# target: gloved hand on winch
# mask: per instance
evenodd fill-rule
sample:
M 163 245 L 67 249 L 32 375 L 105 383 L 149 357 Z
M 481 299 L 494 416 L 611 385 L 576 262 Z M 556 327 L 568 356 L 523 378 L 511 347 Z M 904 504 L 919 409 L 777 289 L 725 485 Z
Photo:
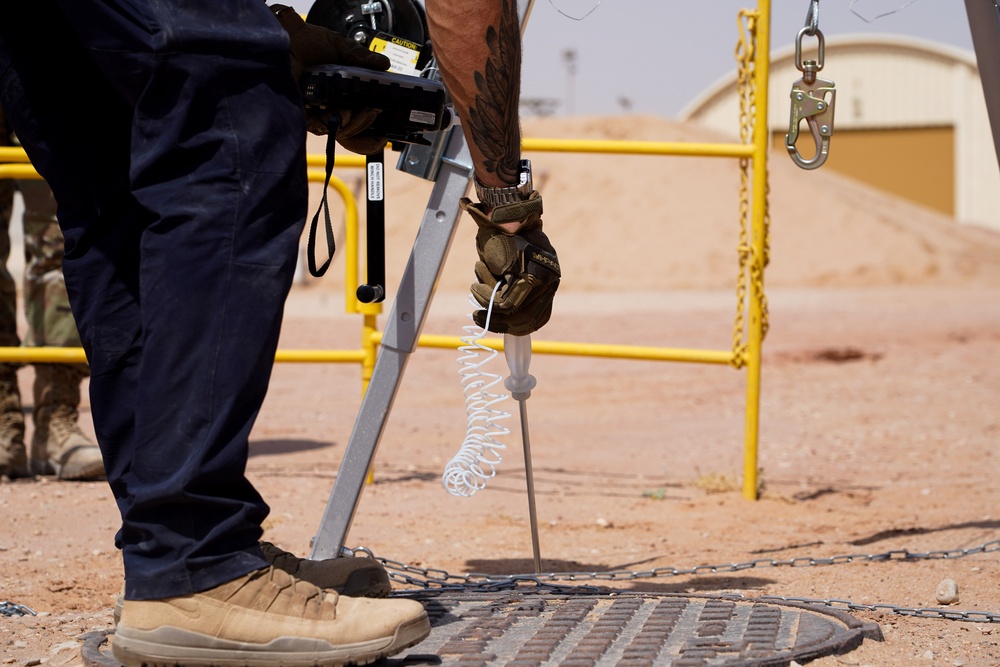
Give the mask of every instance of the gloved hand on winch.
M 528 335 L 541 328 L 550 318 L 553 298 L 560 282 L 561 272 L 557 255 L 548 238 L 542 230 L 542 197 L 534 190 L 522 201 L 494 206 L 487 214 L 486 207 L 467 198 L 462 199 L 461 206 L 472 216 L 479 228 L 476 239 L 477 249 L 480 259 L 474 267 L 478 282 L 470 288 L 476 300 L 484 309 L 474 312 L 474 320 L 478 326 L 483 327 L 494 288 L 499 280 L 504 283 L 495 296 L 489 329 L 497 334 Z
M 292 73 L 297 85 L 305 68 L 317 65 L 334 64 L 361 67 L 379 71 L 388 70 L 391 64 L 388 57 L 374 52 L 334 31 L 321 26 L 305 22 L 294 9 L 281 5 L 270 5 L 271 9 L 289 36 Z M 337 109 L 339 124 L 336 136 L 338 142 L 347 149 L 360 154 L 373 154 L 387 145 L 387 138 L 364 134 L 376 118 L 378 111 L 373 109 Z M 309 114 L 307 129 L 313 134 L 324 135 L 328 133 L 328 114 L 321 117 Z

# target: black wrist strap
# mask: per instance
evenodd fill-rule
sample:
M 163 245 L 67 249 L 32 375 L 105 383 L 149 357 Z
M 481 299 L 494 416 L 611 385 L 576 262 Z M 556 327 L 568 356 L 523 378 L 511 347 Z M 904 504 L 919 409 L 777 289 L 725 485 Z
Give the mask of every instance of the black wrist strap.
M 336 135 L 339 128 L 339 121 L 338 114 L 333 113 L 327 123 L 328 133 L 327 137 L 326 152 L 325 178 L 320 205 L 311 222 L 309 230 L 307 246 L 308 266 L 311 275 L 319 277 L 324 275 L 332 262 L 336 247 L 327 196 L 335 161 L 336 141 Z M 328 256 L 322 265 L 317 268 L 315 255 L 316 245 L 316 234 L 321 211 L 324 217 Z

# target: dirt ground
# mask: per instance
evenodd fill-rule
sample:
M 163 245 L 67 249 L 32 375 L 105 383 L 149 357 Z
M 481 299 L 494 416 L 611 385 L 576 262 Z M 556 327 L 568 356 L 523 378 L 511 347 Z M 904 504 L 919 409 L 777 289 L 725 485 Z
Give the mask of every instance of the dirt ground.
M 938 607 L 935 590 L 945 578 L 957 582 L 960 598 L 949 610 L 985 612 L 960 621 L 857 610 L 855 616 L 880 625 L 885 640 L 812 662 L 819 667 L 846 665 L 996 667 L 1000 659 L 1000 593 L 1000 411 L 1000 236 L 893 198 L 827 171 L 805 172 L 776 157 L 771 166 L 772 254 L 767 276 L 771 328 L 764 345 L 758 462 L 764 494 L 756 503 L 741 497 L 746 372 L 723 366 L 534 355 L 531 370 L 538 382 L 528 405 L 544 571 L 666 571 L 766 559 L 821 559 L 853 554 L 896 554 L 892 559 L 860 559 L 835 565 L 759 567 L 732 572 L 642 578 L 615 584 L 634 591 L 778 595 L 910 608 Z M 735 308 L 737 175 L 732 163 L 609 156 L 596 162 L 569 155 L 545 155 L 533 160 L 546 204 L 546 223 L 565 272 L 553 319 L 534 339 L 726 350 L 731 347 Z M 410 361 L 348 539 L 386 559 L 450 572 L 527 573 L 533 569 L 523 462 L 514 405 L 504 462 L 486 488 L 469 499 L 449 496 L 439 478 L 462 443 L 467 426 L 456 350 L 420 349 Z M 0 619 L 0 665 L 82 665 L 80 633 L 111 629 L 111 608 L 123 578 L 113 541 L 118 513 L 104 483 L 62 483 L 45 478 L 0 483 L 0 599 L 32 607 L 39 615 Z M 248 474 L 272 506 L 264 537 L 304 556 L 318 530 L 360 402 L 360 370 L 355 364 L 279 364 L 252 439 Z M 357 349 L 361 318 L 343 313 L 342 256 L 323 280 L 297 284 L 288 303 L 282 349 Z M 657 118 L 539 120 L 526 124 L 526 135 L 681 141 L 713 139 L 697 129 Z M 473 225 L 460 225 L 424 333 L 460 336 L 467 321 Z M 428 184 L 387 174 L 387 286 L 393 291 L 427 197 Z M 31 368 L 20 372 L 22 395 L 30 398 Z M 899 559 L 903 551 L 956 557 Z M 486 369 L 506 374 L 502 357 Z M 81 425 L 93 431 L 85 401 Z
M 528 403 L 544 571 L 644 571 L 774 558 L 823 557 L 905 550 L 917 553 L 962 550 L 992 543 L 992 551 L 950 559 L 863 562 L 811 567 L 761 567 L 734 573 L 648 578 L 617 584 L 635 591 L 781 595 L 936 608 L 935 589 L 945 577 L 957 581 L 961 600 L 947 609 L 1000 612 L 998 438 L 1000 421 L 995 403 L 1000 387 L 1000 316 L 994 287 L 903 287 L 870 289 L 777 289 L 770 291 L 771 331 L 765 344 L 759 458 L 765 492 L 758 502 L 745 501 L 735 487 L 742 467 L 744 372 L 724 367 L 534 355 L 531 369 L 539 383 Z M 375 480 L 362 497 L 348 543 L 367 546 L 383 558 L 455 572 L 525 573 L 532 570 L 523 463 L 516 427 L 497 477 L 471 499 L 451 497 L 440 484 L 441 471 L 465 437 L 465 416 L 454 351 L 422 349 L 413 355 L 375 463 Z M 111 607 L 123 576 L 114 546 L 117 512 L 105 485 L 37 479 L 0 483 L 0 599 L 31 606 L 39 616 L 0 618 L 0 664 L 80 665 L 80 633 L 111 627 Z M 272 506 L 265 537 L 291 550 L 306 554 L 333 484 L 359 402 L 360 374 L 354 365 L 279 365 L 275 369 L 273 388 L 253 436 L 249 475 Z M 726 348 L 735 298 L 722 291 L 680 291 L 619 296 L 567 293 L 544 339 Z M 885 612 L 854 612 L 881 625 L 885 641 L 868 641 L 849 654 L 818 659 L 813 665 L 1000 665 L 1000 623 L 910 618 Z M 289 304 L 282 348 L 354 347 L 360 326 L 327 290 L 297 288 Z M 457 294 L 439 294 L 426 333 L 461 335 L 466 301 Z M 27 389 L 31 370 L 20 375 Z

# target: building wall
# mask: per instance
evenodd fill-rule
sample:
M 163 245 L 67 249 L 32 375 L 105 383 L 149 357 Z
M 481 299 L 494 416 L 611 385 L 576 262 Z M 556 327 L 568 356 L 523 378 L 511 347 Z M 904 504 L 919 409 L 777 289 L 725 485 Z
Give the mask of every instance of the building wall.
M 834 127 L 828 161 L 824 166 L 956 216 L 957 221 L 1000 228 L 1000 167 L 994 150 L 985 103 L 973 53 L 907 38 L 866 36 L 862 38 L 827 38 L 824 68 L 818 76 L 834 81 L 837 90 Z M 735 138 L 738 126 L 738 105 L 734 76 L 713 86 L 682 113 L 682 120 L 702 124 Z M 784 157 L 784 135 L 788 131 L 791 85 L 802 77 L 794 63 L 794 51 L 787 50 L 773 54 L 770 90 L 769 125 L 776 142 L 775 160 Z M 800 149 L 805 156 L 811 155 L 804 146 L 811 141 L 805 122 L 800 125 Z M 806 50 L 803 58 L 816 57 Z
M 838 129 L 834 136 L 836 144 L 822 167 L 863 181 L 871 185 L 922 204 L 950 216 L 957 217 L 956 205 L 955 152 L 956 137 L 954 127 L 931 127 L 927 128 L 890 128 L 866 130 Z M 784 131 L 772 133 L 772 148 L 776 156 L 783 156 L 786 152 Z M 806 159 L 812 156 L 812 137 L 800 136 L 799 150 Z

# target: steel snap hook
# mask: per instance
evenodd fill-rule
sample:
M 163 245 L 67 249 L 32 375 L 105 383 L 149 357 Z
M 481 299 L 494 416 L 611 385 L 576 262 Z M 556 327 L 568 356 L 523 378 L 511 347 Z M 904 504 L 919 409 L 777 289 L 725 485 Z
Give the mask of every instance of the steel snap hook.
M 828 157 L 830 140 L 834 129 L 834 113 L 836 93 L 834 82 L 816 77 L 817 61 L 807 60 L 803 65 L 804 76 L 793 84 L 790 96 L 792 101 L 791 105 L 790 122 L 785 144 L 791 158 L 796 165 L 804 169 L 815 169 L 823 165 Z M 812 158 L 807 159 L 803 157 L 796 146 L 800 124 L 805 119 L 815 145 L 815 152 Z

